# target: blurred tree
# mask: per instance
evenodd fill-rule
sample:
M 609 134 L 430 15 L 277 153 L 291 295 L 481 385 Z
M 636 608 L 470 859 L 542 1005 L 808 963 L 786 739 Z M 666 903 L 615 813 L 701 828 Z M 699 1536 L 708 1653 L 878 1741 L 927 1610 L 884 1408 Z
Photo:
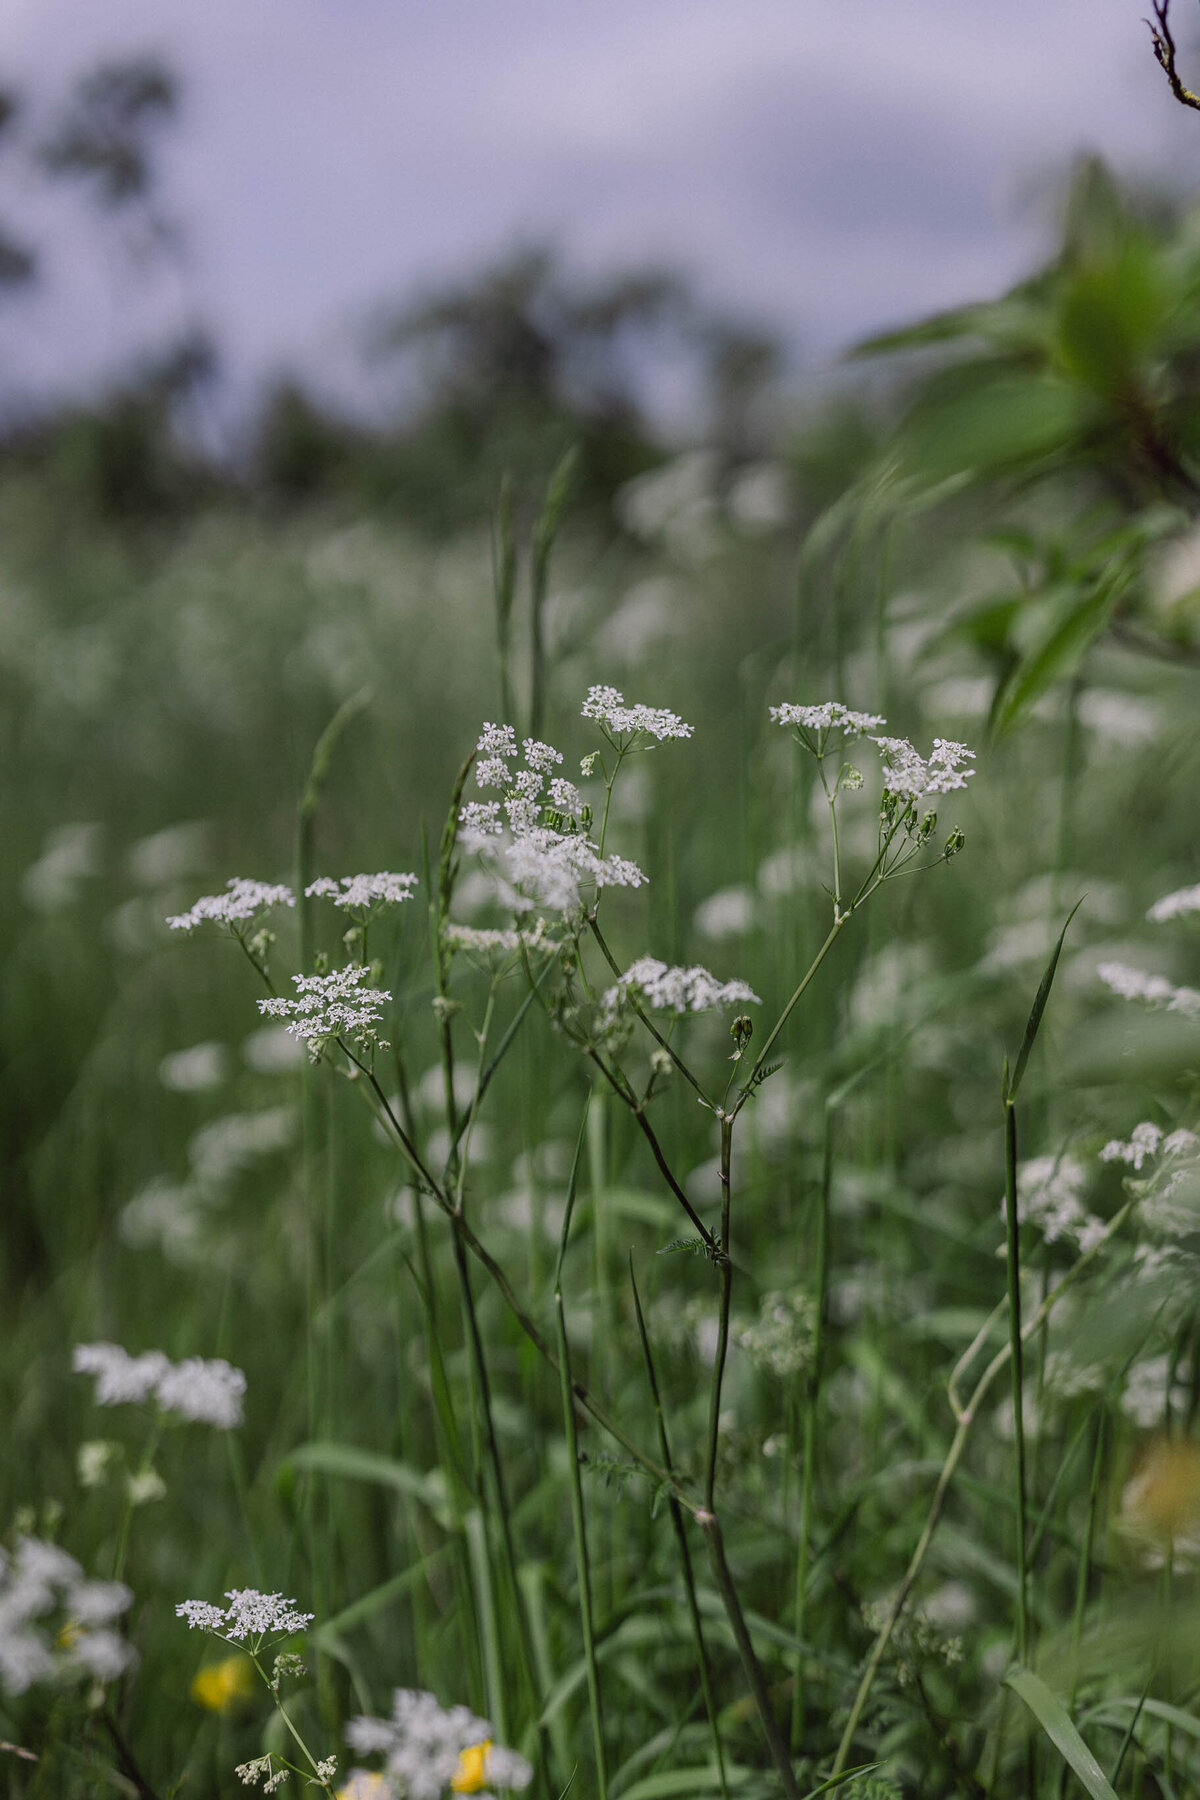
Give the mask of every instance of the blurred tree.
M 920 352 L 918 372 L 908 379 L 902 417 L 861 482 L 925 518 L 933 507 L 947 523 L 963 519 L 1011 564 L 1011 586 L 987 597 L 954 621 L 953 629 L 972 638 L 997 673 L 993 725 L 1010 726 L 1056 681 L 1075 674 L 1090 643 L 1105 632 L 1151 654 L 1200 664 L 1200 613 L 1192 590 L 1168 603 L 1153 576 L 1160 546 L 1187 533 L 1200 510 L 1200 219 L 1152 198 L 1124 194 L 1101 162 L 1087 158 L 1078 165 L 1066 197 L 1060 250 L 1048 267 L 998 300 L 960 308 L 860 345 L 860 357 Z

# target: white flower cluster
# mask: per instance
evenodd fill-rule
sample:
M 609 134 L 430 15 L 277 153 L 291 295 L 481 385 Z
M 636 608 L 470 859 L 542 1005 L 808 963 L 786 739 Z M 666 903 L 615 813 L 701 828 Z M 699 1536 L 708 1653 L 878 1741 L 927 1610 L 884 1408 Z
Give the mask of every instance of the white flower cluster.
M 1140 1001 L 1148 1006 L 1182 1014 L 1191 1018 L 1200 1017 L 1200 990 L 1177 986 L 1161 976 L 1151 974 L 1117 961 L 1110 961 L 1099 965 L 1097 973 L 1101 981 L 1113 992 L 1124 999 Z
M 935 738 L 929 760 L 923 759 L 907 739 L 873 735 L 871 739 L 880 749 L 883 761 L 883 785 L 885 793 L 902 800 L 919 801 L 923 796 L 961 790 L 975 771 L 962 767 L 964 761 L 973 760 L 976 754 L 961 743 Z
M 799 705 L 786 702 L 777 707 L 769 707 L 770 718 L 782 726 L 795 728 L 804 733 L 822 735 L 832 730 L 838 730 L 848 741 L 885 725 L 886 719 L 882 716 L 850 710 L 836 700 L 813 705 Z
M 589 689 L 580 716 L 600 723 L 616 740 L 633 739 L 642 734 L 659 740 L 687 738 L 693 735 L 693 728 L 671 711 L 642 704 L 627 704 L 622 694 L 611 686 L 592 685 Z
M 554 947 L 556 942 L 544 919 L 538 918 L 530 930 L 478 928 L 452 921 L 447 922 L 441 933 L 448 949 L 487 956 L 495 954 L 510 954 L 522 946 L 530 950 L 542 950 Z
M 503 854 L 505 873 L 500 896 L 511 910 L 520 913 L 539 907 L 558 913 L 573 913 L 581 904 L 585 886 L 641 886 L 647 878 L 634 863 L 616 856 L 602 857 L 583 830 L 575 828 L 585 812 L 582 797 L 572 784 L 549 773 L 563 758 L 552 746 L 527 738 L 522 746 L 525 767 L 514 768 L 518 752 L 514 728 L 487 723 L 477 743 L 476 779 L 481 787 L 503 790 L 504 802 L 469 802 L 460 812 L 460 841 L 468 851 Z M 547 810 L 574 828 L 564 830 L 543 822 Z M 506 820 L 510 841 L 503 844 Z
M 371 971 L 363 965 L 349 965 L 325 975 L 293 976 L 296 997 L 276 996 L 257 1002 L 261 1013 L 287 1020 L 286 1031 L 308 1045 L 310 1056 L 317 1061 L 326 1043 L 347 1037 L 364 1050 L 388 1047 L 378 1034 L 384 1004 L 391 1000 L 391 992 L 364 987 Z
M 407 1800 L 440 1800 L 446 1788 L 458 1780 L 461 1791 L 479 1791 L 476 1777 L 498 1787 L 523 1789 L 532 1781 L 533 1771 L 528 1762 L 516 1753 L 491 1742 L 492 1727 L 464 1706 L 443 1709 L 433 1693 L 415 1690 L 395 1690 L 391 1719 L 360 1715 L 346 1726 L 346 1741 L 361 1755 L 383 1754 L 386 1776 Z M 353 1771 L 352 1784 L 366 1773 Z
M 769 1292 L 762 1297 L 758 1319 L 742 1328 L 737 1341 L 757 1365 L 780 1379 L 791 1379 L 803 1372 L 811 1361 L 816 1322 L 815 1303 L 810 1295 L 799 1289 L 789 1292 Z
M 1178 1412 L 1185 1409 L 1190 1397 L 1188 1385 L 1190 1370 L 1186 1363 L 1172 1367 L 1172 1359 L 1166 1353 L 1135 1362 L 1128 1371 L 1120 1404 L 1122 1412 L 1144 1431 L 1161 1424 L 1169 1401 L 1172 1409 Z
M 268 1636 L 286 1636 L 305 1631 L 316 1615 L 297 1612 L 295 1601 L 277 1593 L 265 1594 L 255 1589 L 227 1590 L 225 1597 L 229 1604 L 225 1608 L 200 1600 L 190 1599 L 176 1605 L 176 1616 L 185 1618 L 190 1628 L 200 1629 L 227 1641 L 251 1640 L 253 1649 L 257 1651 Z
M 1200 885 L 1177 890 L 1163 897 L 1150 908 L 1146 916 L 1150 921 L 1159 923 L 1190 914 L 1200 912 Z
M 295 900 L 291 889 L 285 886 L 268 884 L 248 878 L 233 878 L 227 884 L 227 890 L 224 894 L 201 897 L 186 913 L 169 917 L 166 922 L 170 929 L 191 932 L 208 921 L 232 929 L 275 906 L 294 907 Z
M 1139 1175 L 1147 1163 L 1153 1163 L 1141 1193 L 1140 1217 L 1149 1229 L 1167 1237 L 1185 1237 L 1200 1228 L 1200 1137 L 1183 1127 L 1167 1133 L 1150 1121 L 1135 1126 L 1129 1141 L 1111 1140 L 1100 1150 L 1101 1161 L 1125 1163 Z
M 112 1627 L 112 1622 L 129 1607 L 134 1595 L 121 1582 L 89 1580 L 76 1560 L 57 1546 L 36 1537 L 20 1537 L 11 1555 L 0 1547 L 0 1691 L 18 1696 L 35 1683 L 85 1674 L 101 1682 L 115 1679 L 133 1663 L 135 1654 Z
M 1033 1223 L 1049 1244 L 1064 1240 L 1073 1241 L 1082 1252 L 1090 1249 L 1098 1242 L 1105 1229 L 1103 1221 L 1087 1212 L 1080 1198 L 1087 1185 L 1088 1175 L 1082 1164 L 1074 1157 L 1064 1155 L 1034 1158 L 1019 1165 L 1017 1182 L 1017 1207 L 1019 1223 Z M 1006 1210 L 1003 1198 L 1000 1210 Z
M 286 1765 L 280 1764 L 279 1768 L 273 1770 L 273 1756 L 269 1753 L 236 1767 L 235 1773 L 243 1785 L 255 1786 L 262 1782 L 264 1794 L 273 1794 L 289 1780 L 290 1772 Z
M 350 912 L 366 914 L 382 906 L 400 904 L 410 899 L 418 878 L 412 873 L 379 872 L 372 874 L 362 874 L 335 879 L 327 877 L 318 878 L 305 889 L 306 897 L 321 897 L 330 899 L 335 906 Z
M 603 997 L 603 1007 L 611 1015 L 624 1006 L 632 992 L 650 1010 L 668 1011 L 678 1015 L 704 1012 L 739 1003 L 760 1003 L 760 997 L 743 981 L 736 979 L 722 983 L 703 966 L 670 966 L 648 955 L 636 960 Z
M 96 1377 L 95 1401 L 101 1405 L 141 1403 L 153 1398 L 161 1409 L 190 1421 L 205 1422 L 226 1430 L 242 1423 L 246 1375 L 223 1359 L 188 1358 L 175 1365 L 160 1351 L 151 1351 L 135 1357 L 116 1344 L 102 1342 L 76 1345 L 73 1354 L 73 1370 Z
M 1109 1140 L 1100 1152 L 1101 1161 L 1121 1161 L 1139 1171 L 1148 1159 L 1160 1154 L 1165 1159 L 1195 1153 L 1200 1149 L 1200 1138 L 1188 1130 L 1181 1128 L 1166 1135 L 1158 1125 L 1147 1121 L 1135 1126 L 1129 1141 Z

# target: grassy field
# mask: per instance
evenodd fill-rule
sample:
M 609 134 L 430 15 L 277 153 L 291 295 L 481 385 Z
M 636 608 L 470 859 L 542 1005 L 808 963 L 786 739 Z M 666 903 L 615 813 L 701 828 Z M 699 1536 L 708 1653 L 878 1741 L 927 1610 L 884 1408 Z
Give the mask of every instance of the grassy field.
M 1015 565 L 1062 527 L 1065 494 L 1097 569 L 1128 547 L 1072 472 L 997 500 L 883 480 L 872 462 L 831 511 L 799 455 L 730 482 L 710 464 L 680 458 L 618 494 L 615 517 L 522 514 L 507 663 L 496 627 L 490 526 L 434 541 L 386 516 L 217 502 L 182 525 L 138 532 L 72 520 L 28 470 L 0 481 L 5 1169 L 0 1784 L 13 1796 L 234 1794 L 292 1762 L 291 1790 L 456 1792 L 524 1782 L 534 1794 L 1187 1795 L 1199 1786 L 1195 896 L 1155 922 L 1147 912 L 1197 879 L 1195 669 L 1095 628 L 999 711 L 1066 618 L 1064 575 L 1024 585 L 1006 663 L 992 621 Z M 512 930 L 510 864 L 443 837 L 462 766 L 488 720 L 546 740 L 594 810 L 578 906 L 526 878 L 525 940 L 465 949 L 454 922 Z M 294 890 L 320 877 L 404 871 L 413 897 L 372 913 L 365 936 L 327 897 L 182 934 L 165 924 L 230 877 Z M 245 1371 L 244 1422 L 184 1419 L 201 1376 L 101 1407 L 76 1345 L 205 1358 Z M 313 1620 L 277 1697 L 235 1645 L 202 1638 L 175 1609 L 237 1588 L 291 1598 Z M 800 731 L 767 710 L 833 701 L 885 717 L 925 760 L 937 738 L 977 752 L 969 782 L 908 812 L 891 758 L 854 732 Z M 328 1031 L 309 1062 L 261 1011 L 292 975 L 366 963 L 388 1000 L 360 1037 Z M 61 1544 L 89 1576 L 128 1584 L 116 1622 L 137 1663 L 101 1681 L 83 1665 L 78 1574 L 22 1576 L 22 1539 Z M 1136 513 L 1144 610 L 1187 593 L 1186 513 Z M 703 967 L 759 996 L 680 1017 L 653 972 L 603 999 L 638 958 Z M 426 1690 L 474 1723 L 426 1709 L 450 1763 L 415 1774 L 413 1737 L 351 1722 L 391 1714 L 394 1689 Z M 580 716 L 596 683 L 695 729 L 661 741 Z M 882 808 L 891 856 L 913 857 L 874 892 Z M 1033 1006 L 1077 902 L 1040 1014 Z

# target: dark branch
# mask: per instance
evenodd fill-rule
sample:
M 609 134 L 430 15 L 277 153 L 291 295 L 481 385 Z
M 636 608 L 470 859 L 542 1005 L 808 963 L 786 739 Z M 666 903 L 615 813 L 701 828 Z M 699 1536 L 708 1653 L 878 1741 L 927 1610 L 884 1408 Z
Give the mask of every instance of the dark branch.
M 1178 73 L 1176 63 L 1177 49 L 1168 21 L 1170 0 L 1152 0 L 1155 23 L 1145 20 L 1151 31 L 1155 56 L 1167 77 L 1171 92 L 1180 104 L 1200 111 L 1200 98 L 1184 85 Z

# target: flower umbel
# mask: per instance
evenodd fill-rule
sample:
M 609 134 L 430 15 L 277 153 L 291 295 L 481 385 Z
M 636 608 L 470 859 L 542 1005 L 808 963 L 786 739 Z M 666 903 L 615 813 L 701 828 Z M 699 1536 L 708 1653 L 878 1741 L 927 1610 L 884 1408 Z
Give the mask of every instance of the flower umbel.
M 353 964 L 325 975 L 292 976 L 297 991 L 295 997 L 275 996 L 257 1002 L 261 1013 L 287 1020 L 286 1031 L 307 1044 L 312 1059 L 317 1061 L 327 1045 L 347 1038 L 365 1053 L 387 1046 L 378 1031 L 384 1005 L 392 999 L 390 992 L 363 986 L 372 972 L 365 965 Z
M 134 1357 L 118 1345 L 102 1342 L 74 1346 L 73 1370 L 96 1377 L 95 1400 L 100 1405 L 139 1403 L 153 1399 L 164 1412 L 173 1413 L 186 1420 L 208 1423 L 226 1430 L 242 1422 L 246 1378 L 243 1372 L 222 1359 L 189 1358 L 175 1365 L 161 1352 L 153 1351 Z
M 440 1800 L 448 1786 L 454 1792 L 477 1793 L 484 1781 L 509 1788 L 525 1788 L 532 1779 L 533 1769 L 521 1756 L 493 1743 L 491 1726 L 462 1705 L 444 1710 L 433 1694 L 415 1690 L 395 1690 L 391 1719 L 362 1716 L 352 1720 L 346 1728 L 347 1741 L 360 1755 L 384 1754 L 386 1775 L 408 1800 Z
M 702 966 L 670 966 L 648 955 L 637 960 L 603 996 L 603 1006 L 609 1015 L 619 1010 L 633 993 L 648 1009 L 683 1015 L 704 1012 L 739 1003 L 760 1003 L 759 996 L 743 981 L 734 979 L 723 983 Z
M 201 1600 L 190 1599 L 176 1605 L 176 1616 L 185 1618 L 190 1628 L 200 1629 L 229 1642 L 247 1640 L 252 1652 L 256 1652 L 268 1637 L 283 1637 L 302 1632 L 311 1624 L 315 1615 L 297 1612 L 295 1601 L 277 1593 L 266 1594 L 254 1589 L 226 1591 L 227 1607 L 223 1608 Z
M 169 928 L 190 933 L 205 923 L 214 923 L 232 930 L 276 906 L 294 907 L 295 899 L 291 889 L 285 886 L 269 884 L 247 878 L 233 878 L 228 882 L 225 894 L 200 897 L 185 914 L 168 917 L 167 922 Z

